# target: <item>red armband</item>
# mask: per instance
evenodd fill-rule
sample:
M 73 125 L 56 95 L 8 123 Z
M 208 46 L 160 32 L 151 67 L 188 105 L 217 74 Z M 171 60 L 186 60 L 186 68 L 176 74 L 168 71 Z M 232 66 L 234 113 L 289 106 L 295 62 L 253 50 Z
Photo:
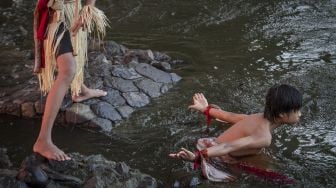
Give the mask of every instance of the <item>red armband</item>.
M 194 162 L 193 166 L 194 170 L 197 170 L 200 166 L 202 162 L 202 157 L 206 159 L 208 159 L 208 153 L 207 149 L 204 149 L 200 151 L 198 150 L 194 152 L 195 156 L 196 156 Z
M 210 115 L 210 109 L 213 107 L 209 105 L 206 107 L 206 111 L 205 109 L 204 113 L 206 117 L 206 122 L 209 127 L 211 123 L 212 118 L 213 119 Z

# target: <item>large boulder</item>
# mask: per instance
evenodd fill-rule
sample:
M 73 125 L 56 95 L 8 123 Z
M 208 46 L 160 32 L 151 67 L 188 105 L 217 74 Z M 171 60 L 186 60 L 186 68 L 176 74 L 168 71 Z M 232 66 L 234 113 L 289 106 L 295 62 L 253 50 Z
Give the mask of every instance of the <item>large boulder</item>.
M 80 187 L 88 188 L 101 187 L 127 187 L 131 188 L 136 187 L 144 187 L 153 188 L 158 187 L 157 181 L 152 177 L 137 170 L 131 168 L 123 162 L 115 162 L 107 160 L 101 155 L 96 155 L 84 156 L 77 153 L 70 153 L 71 160 L 61 162 L 49 161 L 40 156 L 41 155 L 34 154 L 26 158 L 22 165 L 18 175 L 18 179 L 33 187 L 47 187 L 51 188 Z

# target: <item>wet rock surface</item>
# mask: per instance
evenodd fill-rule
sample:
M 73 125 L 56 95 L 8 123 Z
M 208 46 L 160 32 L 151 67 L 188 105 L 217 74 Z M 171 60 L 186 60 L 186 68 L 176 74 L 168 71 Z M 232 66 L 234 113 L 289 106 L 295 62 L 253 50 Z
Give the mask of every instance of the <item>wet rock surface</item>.
M 116 123 L 130 117 L 134 111 L 150 103 L 152 98 L 156 98 L 167 92 L 176 83 L 182 78 L 173 72 L 174 68 L 174 60 L 164 53 L 147 50 L 129 49 L 113 41 L 106 41 L 105 44 L 98 45 L 94 48 L 90 47 L 89 56 L 89 61 L 85 73 L 85 84 L 92 88 L 101 89 L 107 91 L 107 96 L 92 99 L 78 103 L 72 102 L 70 94 L 67 94 L 61 106 L 57 121 L 60 122 L 85 126 L 90 128 L 102 130 L 104 132 L 110 132 Z M 40 117 L 43 113 L 46 97 L 39 92 L 37 79 L 32 77 L 25 82 L 17 85 L 15 87 L 3 89 L 0 93 L 0 113 L 9 114 L 17 116 L 31 118 L 36 117 Z M 31 74 L 27 68 L 25 74 Z
M 107 160 L 101 155 L 95 155 L 85 156 L 78 153 L 73 153 L 69 154 L 72 160 L 59 162 L 57 161 L 48 160 L 37 154 L 33 154 L 29 156 L 23 161 L 19 170 L 12 169 L 5 148 L 0 148 L 0 187 L 13 188 L 30 188 L 34 187 L 41 188 L 45 187 L 50 188 L 64 188 L 69 187 L 76 188 L 85 187 L 90 188 L 97 187 L 144 187 L 153 188 L 159 186 L 157 180 L 150 176 L 130 167 L 125 162 L 116 162 Z

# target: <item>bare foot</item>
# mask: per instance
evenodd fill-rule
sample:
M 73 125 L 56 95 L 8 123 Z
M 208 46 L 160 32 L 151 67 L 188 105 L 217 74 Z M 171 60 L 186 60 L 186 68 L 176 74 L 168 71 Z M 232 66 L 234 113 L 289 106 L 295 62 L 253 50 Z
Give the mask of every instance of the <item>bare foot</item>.
M 207 99 L 206 99 L 202 93 L 196 93 L 195 95 L 194 93 L 193 100 L 193 105 L 191 105 L 187 108 L 191 109 L 198 110 L 196 111 L 204 112 L 208 105 Z
M 173 158 L 185 160 L 190 161 L 194 161 L 196 157 L 194 153 L 184 148 L 182 148 L 180 149 L 182 150 L 177 153 L 172 153 L 168 155 Z
M 37 140 L 33 147 L 33 151 L 37 153 L 38 153 L 44 157 L 48 159 L 53 160 L 61 161 L 70 160 L 71 158 L 65 154 L 65 153 L 52 143 L 49 143 L 38 141 Z
M 72 100 L 75 102 L 81 102 L 85 100 L 91 99 L 92 98 L 106 96 L 107 94 L 107 92 L 102 90 L 96 89 L 87 89 L 86 91 L 81 94 L 83 95 L 77 96 L 72 96 Z

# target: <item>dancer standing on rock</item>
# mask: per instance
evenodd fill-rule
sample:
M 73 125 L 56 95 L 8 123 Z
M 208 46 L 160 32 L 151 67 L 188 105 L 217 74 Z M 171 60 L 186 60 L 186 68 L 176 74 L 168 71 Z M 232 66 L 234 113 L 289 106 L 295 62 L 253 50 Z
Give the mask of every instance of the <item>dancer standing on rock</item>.
M 250 115 L 227 112 L 209 105 L 203 94 L 197 92 L 193 97 L 193 105 L 189 106 L 189 108 L 202 112 L 209 118 L 207 119 L 215 118 L 232 124 L 232 126 L 218 137 L 216 138 L 203 138 L 198 140 L 197 147 L 198 151 L 194 153 L 184 148 L 182 148 L 180 152 L 169 154 L 170 157 L 201 163 L 203 175 L 209 179 L 215 181 L 224 181 L 232 179 L 234 178 L 229 174 L 218 170 L 209 165 L 209 160 L 214 159 L 223 161 L 227 163 L 234 161 L 236 157 L 239 157 L 258 154 L 262 148 L 269 147 L 271 143 L 273 129 L 274 129 L 284 124 L 293 124 L 299 121 L 301 114 L 300 109 L 302 105 L 302 94 L 295 88 L 288 85 L 275 85 L 269 89 L 266 98 L 266 103 L 264 112 Z
M 70 159 L 67 155 L 54 144 L 51 137 L 52 129 L 55 119 L 68 88 L 71 87 L 73 101 L 78 102 L 95 97 L 105 96 L 107 92 L 96 89 L 90 89 L 85 86 L 83 82 L 84 78 L 84 66 L 87 61 L 87 35 L 95 26 L 100 40 L 105 34 L 105 28 L 107 25 L 107 19 L 103 12 L 95 7 L 95 0 L 86 0 L 86 4 L 82 8 L 80 0 L 38 0 L 36 8 L 34 12 L 34 31 L 35 53 L 35 64 L 34 71 L 38 76 L 40 87 L 43 93 L 48 94 L 39 135 L 33 147 L 33 151 L 49 159 L 61 161 Z M 54 77 L 57 68 L 57 78 Z

